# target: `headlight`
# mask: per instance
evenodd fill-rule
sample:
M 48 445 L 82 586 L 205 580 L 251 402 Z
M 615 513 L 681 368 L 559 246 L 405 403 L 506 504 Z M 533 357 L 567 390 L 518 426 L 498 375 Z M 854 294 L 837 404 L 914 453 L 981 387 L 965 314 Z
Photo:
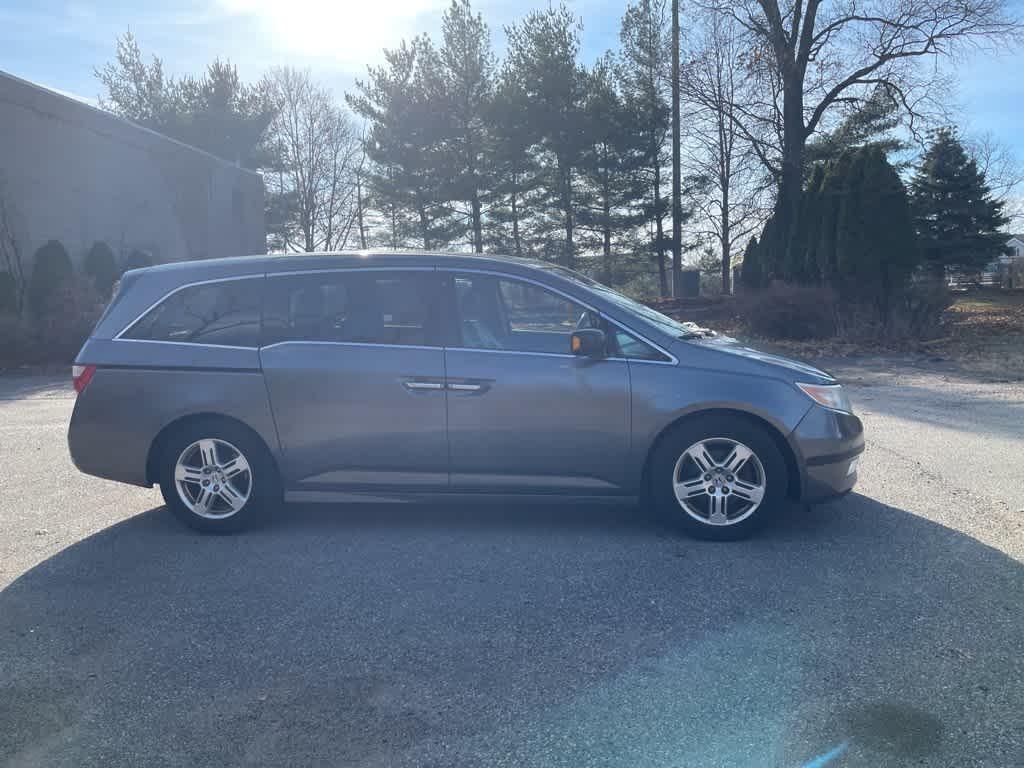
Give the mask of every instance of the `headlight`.
M 852 413 L 852 406 L 846 394 L 841 385 L 826 385 L 802 383 L 797 382 L 796 386 L 818 404 L 830 409 L 847 413 Z

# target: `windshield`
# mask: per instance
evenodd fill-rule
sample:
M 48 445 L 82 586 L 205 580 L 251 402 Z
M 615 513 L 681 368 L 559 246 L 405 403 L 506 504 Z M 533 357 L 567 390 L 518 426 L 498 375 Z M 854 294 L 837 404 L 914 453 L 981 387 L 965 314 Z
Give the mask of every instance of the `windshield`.
M 575 282 L 600 295 L 603 299 L 632 314 L 640 317 L 666 333 L 679 338 L 692 338 L 707 335 L 708 331 L 691 322 L 676 320 L 648 306 L 634 300 L 578 272 L 559 266 L 550 266 L 549 270 L 568 280 Z

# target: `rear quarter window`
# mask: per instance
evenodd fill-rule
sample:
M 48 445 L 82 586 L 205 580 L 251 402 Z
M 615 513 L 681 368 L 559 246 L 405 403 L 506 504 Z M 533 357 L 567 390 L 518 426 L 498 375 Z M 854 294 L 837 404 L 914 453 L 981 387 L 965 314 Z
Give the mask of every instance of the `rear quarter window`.
M 262 296 L 262 278 L 212 282 L 187 287 L 169 295 L 120 336 L 127 339 L 229 346 L 256 347 L 259 343 Z

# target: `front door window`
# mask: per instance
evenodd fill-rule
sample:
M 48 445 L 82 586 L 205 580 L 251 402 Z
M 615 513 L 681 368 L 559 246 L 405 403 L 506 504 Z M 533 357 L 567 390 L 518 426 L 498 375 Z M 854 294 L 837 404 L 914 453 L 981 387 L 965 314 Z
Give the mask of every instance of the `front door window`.
M 596 313 L 554 292 L 529 282 L 487 275 L 473 275 L 455 276 L 456 318 L 461 348 L 556 354 L 570 354 L 570 333 L 579 328 L 600 327 L 600 318 Z

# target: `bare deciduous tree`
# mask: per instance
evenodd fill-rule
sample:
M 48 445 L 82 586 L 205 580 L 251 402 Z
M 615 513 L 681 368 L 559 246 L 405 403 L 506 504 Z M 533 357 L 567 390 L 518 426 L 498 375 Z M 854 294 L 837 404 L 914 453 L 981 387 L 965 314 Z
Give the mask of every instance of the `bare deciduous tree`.
M 731 115 L 755 146 L 764 163 L 779 179 L 779 194 L 776 209 L 776 234 L 785 242 L 799 207 L 805 145 L 835 105 L 859 102 L 880 86 L 901 104 L 911 121 L 936 104 L 934 88 L 940 77 L 934 63 L 936 57 L 956 55 L 970 46 L 978 46 L 1013 35 L 1020 27 L 1010 12 L 1007 0 L 798 0 L 709 0 L 705 4 L 738 22 L 749 34 L 751 51 L 750 64 L 771 70 L 767 80 L 778 85 L 776 91 L 756 106 L 734 102 Z M 774 123 L 780 143 L 773 147 L 764 125 Z
M 730 117 L 731 105 L 741 100 L 748 101 L 753 95 L 752 83 L 739 63 L 744 51 L 744 45 L 735 23 L 729 17 L 715 13 L 705 13 L 699 19 L 682 78 L 682 92 L 691 106 L 688 149 L 688 164 L 691 175 L 707 180 L 708 196 L 697 198 L 697 235 L 716 240 L 721 253 L 722 293 L 731 293 L 732 245 L 759 228 L 767 215 L 767 189 L 771 178 L 760 163 L 753 144 L 742 135 L 736 123 Z
M 1020 195 L 1024 184 L 1024 170 L 1011 148 L 990 132 L 984 132 L 967 136 L 964 142 L 969 153 L 976 162 L 994 197 L 998 199 L 1009 199 Z
M 351 118 L 338 104 L 329 92 L 313 83 L 309 72 L 285 67 L 272 70 L 267 76 L 266 84 L 278 112 L 268 131 L 268 139 L 276 159 L 276 166 L 264 176 L 269 195 L 274 204 L 279 217 L 271 227 L 278 246 L 285 250 L 314 251 L 343 249 L 358 237 L 359 204 L 356 177 L 361 159 L 359 136 Z
M 20 240 L 16 231 L 15 214 L 11 204 L 7 201 L 7 187 L 5 179 L 0 174 L 0 256 L 2 256 L 2 266 L 0 270 L 8 272 L 14 281 L 16 310 L 19 316 L 24 309 L 27 284 L 23 267 Z
M 680 40 L 681 36 L 680 23 L 680 0 L 673 0 L 671 14 L 672 41 L 671 46 L 671 61 L 672 159 L 672 217 L 673 227 L 672 250 L 672 283 L 673 295 L 679 297 L 681 289 L 682 261 L 682 223 L 681 146 L 680 83 Z

